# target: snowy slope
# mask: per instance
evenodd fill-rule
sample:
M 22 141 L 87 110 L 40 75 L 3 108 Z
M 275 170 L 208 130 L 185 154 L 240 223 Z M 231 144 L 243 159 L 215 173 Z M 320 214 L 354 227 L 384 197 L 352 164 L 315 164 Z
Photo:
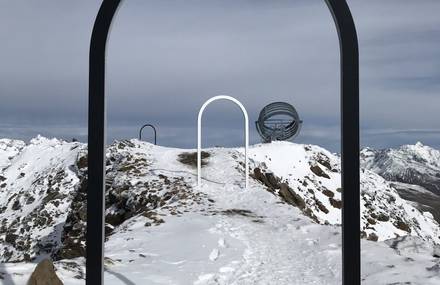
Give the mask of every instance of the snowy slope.
M 0 172 L 0 177 L 4 177 L 0 186 L 0 217 L 1 223 L 0 227 L 1 253 L 1 261 L 19 261 L 24 260 L 29 261 L 39 255 L 46 253 L 50 254 L 59 247 L 61 242 L 60 238 L 72 198 L 76 192 L 76 187 L 79 180 L 74 168 L 78 151 L 85 146 L 78 143 L 66 143 L 54 139 L 50 140 L 42 137 L 38 137 L 30 141 L 29 145 L 24 146 L 24 142 L 16 141 L 10 141 L 10 146 L 6 152 L 9 158 L 9 162 Z
M 268 145 L 257 145 L 251 152 L 251 157 L 266 166 L 268 170 L 274 173 L 305 201 L 305 207 L 304 212 L 319 222 L 325 224 L 341 224 L 340 201 L 341 197 L 340 180 L 340 166 L 338 157 L 317 146 L 292 144 L 284 142 L 278 142 Z M 429 213 L 422 213 L 400 197 L 395 188 L 381 177 L 369 170 L 361 169 L 361 198 L 362 220 L 362 232 L 365 237 L 371 240 L 382 240 L 412 234 L 439 243 L 439 236 L 440 232 L 437 224 Z
M 374 172 L 382 176 L 387 180 L 392 181 L 392 185 L 397 189 L 400 196 L 405 199 L 412 202 L 419 209 L 423 211 L 428 211 L 433 214 L 437 222 L 440 222 L 440 151 L 436 150 L 419 142 L 414 145 L 405 145 L 395 149 L 389 149 L 375 150 L 370 148 L 366 148 L 361 151 L 361 166 Z
M 361 151 L 361 159 L 362 167 L 369 169 L 380 175 L 390 181 L 402 182 L 421 186 L 437 195 L 440 195 L 440 151 L 418 142 L 414 145 L 404 145 L 395 149 L 389 149 L 375 150 L 370 148 L 366 148 Z
M 341 284 L 341 262 L 340 205 L 341 194 L 339 157 L 317 146 L 292 144 L 284 142 L 256 145 L 250 149 L 252 179 L 248 189 L 244 189 L 243 148 L 216 148 L 204 150 L 203 187 L 197 187 L 194 150 L 186 150 L 156 146 L 135 140 L 114 142 L 107 150 L 106 245 L 106 284 Z M 55 259 L 58 271 L 65 284 L 84 284 L 84 249 L 86 174 L 87 159 L 85 145 L 78 143 L 69 143 L 39 137 L 26 146 L 20 142 L 15 142 L 17 151 L 7 168 L 2 172 L 8 187 L 0 190 L 0 205 L 7 208 L 0 214 L 2 220 L 17 220 L 16 225 L 1 228 L 0 243 L 4 262 L 23 261 L 47 253 Z M 362 186 L 362 221 L 364 238 L 380 242 L 363 241 L 366 268 L 362 271 L 366 284 L 385 284 L 395 282 L 414 282 L 410 284 L 437 284 L 440 280 L 436 267 L 440 260 L 435 257 L 440 234 L 438 225 L 429 214 L 422 213 L 400 197 L 390 183 L 371 171 L 364 169 L 361 173 Z M 0 276 L 6 284 L 24 284 L 35 264 L 20 262 L 0 265 Z M 396 251 L 392 241 L 381 240 L 409 236 L 418 241 L 407 248 L 425 248 L 423 252 Z M 62 196 L 55 207 L 53 202 L 43 202 L 48 194 L 41 189 L 57 189 Z M 26 238 L 31 247 L 21 248 L 10 238 L 6 242 L 4 232 Z M 53 217 L 44 221 L 45 226 L 38 227 L 35 222 L 45 210 Z M 50 236 L 52 245 L 42 250 L 40 246 L 35 246 L 33 240 L 46 240 Z M 27 206 L 26 188 L 35 200 Z M 19 201 L 22 208 L 13 211 L 14 199 Z M 24 170 L 24 177 L 16 178 Z M 411 265 L 413 272 L 406 272 Z
M 7 139 L 0 139 L 0 169 L 4 169 L 5 168 L 11 164 L 11 160 L 20 152 L 25 145 L 26 144 L 22 141 Z

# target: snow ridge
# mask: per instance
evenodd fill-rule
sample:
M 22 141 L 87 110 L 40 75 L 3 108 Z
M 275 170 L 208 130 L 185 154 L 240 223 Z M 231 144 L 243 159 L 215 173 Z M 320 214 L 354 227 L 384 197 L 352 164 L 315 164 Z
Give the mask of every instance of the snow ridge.
M 277 284 L 340 284 L 341 272 L 340 260 L 341 248 L 341 194 L 348 189 L 340 189 L 340 157 L 318 146 L 278 142 L 254 145 L 249 150 L 251 179 L 248 189 L 244 189 L 244 148 L 209 148 L 203 154 L 203 187 L 197 187 L 195 150 L 161 147 L 134 139 L 115 142 L 107 147 L 106 179 L 106 284 L 119 284 L 122 276 L 136 284 L 270 284 Z M 84 267 L 87 178 L 87 148 L 85 144 L 45 138 L 40 136 L 26 144 L 22 141 L 0 140 L 0 227 L 0 242 L 1 262 L 22 262 L 23 267 L 17 267 L 20 272 L 28 270 L 24 262 L 37 261 L 46 256 L 53 258 L 64 282 L 71 284 L 83 284 Z M 386 268 L 379 272 L 374 259 L 385 262 L 408 262 L 403 256 L 422 261 L 418 277 L 423 276 L 425 284 L 435 284 L 440 280 L 424 268 L 434 268 L 439 261 L 435 258 L 440 238 L 439 225 L 430 213 L 418 209 L 400 196 L 395 186 L 375 172 L 376 150 L 365 149 L 362 154 L 367 167 L 361 170 L 362 243 L 372 252 L 386 252 L 394 257 L 369 256 L 366 260 L 365 284 L 379 284 L 375 280 L 396 275 L 396 269 Z M 436 162 L 429 155 L 438 155 L 435 151 L 419 144 L 405 149 L 434 167 Z M 418 278 L 407 274 L 404 281 L 416 283 Z M 424 248 L 423 252 L 409 252 L 414 247 Z M 128 263 L 133 270 L 125 276 Z

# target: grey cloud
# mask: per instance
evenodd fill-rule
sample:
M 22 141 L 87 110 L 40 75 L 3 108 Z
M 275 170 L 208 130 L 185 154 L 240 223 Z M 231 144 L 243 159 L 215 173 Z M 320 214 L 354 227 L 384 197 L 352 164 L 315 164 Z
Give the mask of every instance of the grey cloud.
M 190 147 L 195 145 L 195 119 L 199 107 L 209 97 L 221 94 L 233 95 L 244 103 L 251 117 L 252 142 L 259 142 L 253 123 L 263 105 L 275 100 L 283 100 L 294 103 L 305 123 L 298 142 L 319 144 L 336 152 L 339 148 L 339 50 L 335 28 L 328 10 L 322 1 L 267 1 L 259 0 L 227 1 L 153 1 L 131 0 L 124 2 L 115 19 L 108 45 L 107 75 L 109 139 L 136 137 L 138 128 L 145 122 L 153 122 L 160 127 L 159 141 L 165 145 Z M 54 136 L 86 138 L 88 71 L 88 52 L 91 29 L 100 1 L 28 1 L 0 2 L 0 92 L 2 100 L 0 107 L 0 122 L 11 128 L 0 127 L 0 135 L 27 138 L 39 132 Z M 440 2 L 431 0 L 411 1 L 406 0 L 374 1 L 350 0 L 357 25 L 360 42 L 362 143 L 374 146 L 384 146 L 420 140 L 433 141 L 434 134 L 423 134 L 419 132 L 373 134 L 369 130 L 398 129 L 435 129 L 438 120 L 440 65 L 439 16 Z M 230 103 L 217 103 L 209 107 L 205 119 L 207 145 L 241 145 L 241 113 Z

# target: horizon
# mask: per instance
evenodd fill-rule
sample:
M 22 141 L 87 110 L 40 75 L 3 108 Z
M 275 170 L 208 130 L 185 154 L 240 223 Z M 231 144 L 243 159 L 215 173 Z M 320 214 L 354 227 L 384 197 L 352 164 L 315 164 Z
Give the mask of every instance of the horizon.
M 71 143 L 78 142 L 87 145 L 87 141 L 81 141 L 74 137 L 69 139 L 63 138 L 46 136 L 39 134 L 34 137 L 30 138 L 26 140 L 11 138 L 0 137 L 0 141 L 6 139 L 6 140 L 19 141 L 23 142 L 27 145 L 31 144 L 31 141 L 37 139 L 41 138 L 49 140 L 55 139 L 64 142 Z M 370 146 L 362 146 L 360 150 L 367 149 L 379 150 L 392 149 L 396 149 L 400 148 L 404 146 L 415 146 L 418 144 L 429 147 L 436 150 L 440 150 L 440 149 L 432 145 L 426 144 L 421 141 L 417 141 L 410 144 L 405 144 L 384 148 L 374 148 Z M 335 154 L 339 155 L 340 151 L 335 152 L 322 146 L 318 144 L 302 143 L 291 141 L 273 141 L 268 143 L 262 142 L 249 143 L 249 148 L 257 145 L 261 145 L 275 143 L 287 143 L 301 145 L 312 145 L 320 147 Z M 122 141 L 129 140 L 135 140 L 154 145 L 154 142 L 151 141 L 149 137 L 144 138 L 140 140 L 136 137 L 131 138 L 115 139 L 111 141 L 106 143 L 106 147 Z M 228 146 L 214 145 L 210 146 L 206 146 L 202 145 L 202 149 L 227 148 L 243 148 L 245 145 Z M 159 143 L 155 146 L 167 148 L 172 148 L 186 150 L 192 150 L 197 149 L 197 146 L 185 148 L 165 145 Z

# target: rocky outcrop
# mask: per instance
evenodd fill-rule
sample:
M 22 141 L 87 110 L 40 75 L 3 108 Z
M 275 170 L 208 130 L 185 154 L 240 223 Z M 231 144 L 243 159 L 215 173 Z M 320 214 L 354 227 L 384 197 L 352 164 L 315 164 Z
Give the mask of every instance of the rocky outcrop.
M 58 277 L 55 271 L 54 265 L 53 265 L 52 261 L 48 259 L 44 259 L 44 260 L 39 263 L 38 263 L 27 284 L 28 285 L 63 285 L 63 283 Z
M 297 145 L 293 147 L 287 143 L 277 142 L 263 145 L 257 147 L 258 152 L 251 153 L 259 163 L 255 163 L 252 177 L 259 181 L 266 186 L 267 190 L 279 196 L 284 201 L 300 209 L 303 213 L 311 218 L 316 222 L 322 224 L 341 224 L 342 196 L 343 191 L 340 186 L 341 178 L 339 157 L 331 154 L 319 147 L 308 145 Z M 440 233 L 438 225 L 429 214 L 419 211 L 399 196 L 397 190 L 383 178 L 369 170 L 361 169 L 361 209 L 362 213 L 361 226 L 362 236 L 371 240 L 380 241 L 399 236 L 411 235 L 422 236 L 429 241 L 440 242 Z M 429 232 L 436 233 L 425 235 Z
M 325 178 L 330 179 L 330 176 L 325 173 L 318 165 L 314 165 L 310 167 L 310 170 L 316 175 L 320 177 L 324 177 Z
M 197 167 L 197 152 L 185 152 L 178 155 L 178 161 L 183 164 L 188 165 L 192 167 Z M 201 163 L 202 167 L 207 165 L 208 164 L 207 159 L 210 157 L 210 153 L 206 152 L 207 151 L 202 151 L 201 154 Z
M 161 225 L 164 221 L 159 212 L 167 212 L 171 215 L 181 215 L 188 205 L 206 200 L 203 194 L 192 191 L 192 187 L 181 177 L 168 176 L 160 174 L 155 177 L 149 174 L 151 162 L 147 154 L 137 154 L 138 146 L 128 141 L 121 141 L 114 144 L 108 148 L 106 183 L 106 190 L 105 237 L 111 235 L 116 228 L 123 227 L 124 222 L 132 218 L 140 216 L 148 220 L 143 224 L 147 227 Z M 64 225 L 62 237 L 62 245 L 59 250 L 52 255 L 55 260 L 76 258 L 85 256 L 85 238 L 87 214 L 86 196 L 87 190 L 87 159 L 85 154 L 80 154 L 76 164 L 78 168 L 78 175 L 81 181 L 77 188 L 75 197 L 72 202 L 71 210 Z M 195 155 L 191 154 L 186 162 L 193 161 Z

